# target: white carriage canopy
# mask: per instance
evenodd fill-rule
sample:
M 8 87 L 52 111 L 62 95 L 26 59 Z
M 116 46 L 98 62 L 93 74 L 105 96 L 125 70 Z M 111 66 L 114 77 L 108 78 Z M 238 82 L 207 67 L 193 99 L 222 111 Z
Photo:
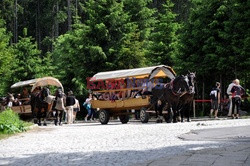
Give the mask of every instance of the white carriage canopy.
M 57 79 L 53 77 L 42 77 L 44 78 L 39 78 L 25 81 L 21 81 L 16 83 L 11 86 L 11 88 L 16 88 L 26 86 L 32 86 L 31 93 L 36 87 L 41 86 L 41 87 L 50 85 L 55 86 L 62 88 L 63 91 L 63 87 L 60 81 Z
M 175 78 L 176 74 L 172 68 L 168 66 L 162 65 L 158 65 L 160 66 L 156 66 L 140 68 L 121 70 L 111 71 L 105 72 L 101 72 L 94 75 L 90 80 L 91 81 L 97 81 L 113 79 L 124 79 L 133 77 L 134 78 L 148 78 L 150 79 L 158 77 L 169 77 L 170 79 Z

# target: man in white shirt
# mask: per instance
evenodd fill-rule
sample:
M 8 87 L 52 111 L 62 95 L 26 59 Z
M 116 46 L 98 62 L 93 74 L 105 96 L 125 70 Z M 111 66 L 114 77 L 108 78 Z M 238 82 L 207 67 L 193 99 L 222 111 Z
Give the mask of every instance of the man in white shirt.
M 229 117 L 232 116 L 232 91 L 231 93 L 232 88 L 235 84 L 235 80 L 233 80 L 231 84 L 230 83 L 227 89 L 227 93 L 229 96 L 230 105 L 228 115 Z

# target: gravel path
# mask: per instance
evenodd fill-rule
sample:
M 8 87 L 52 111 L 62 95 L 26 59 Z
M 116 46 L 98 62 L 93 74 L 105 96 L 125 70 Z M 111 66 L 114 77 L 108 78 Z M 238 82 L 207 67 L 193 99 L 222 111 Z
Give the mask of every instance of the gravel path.
M 194 122 L 188 123 L 166 124 L 167 123 L 157 124 L 153 123 L 143 124 L 139 122 L 133 122 L 123 125 L 119 122 L 112 122 L 107 125 L 101 125 L 98 123 L 82 123 L 70 125 L 39 127 L 31 131 L 14 136 L 4 140 L 0 140 L 0 165 L 86 165 L 131 165 L 168 156 L 184 153 L 190 150 L 200 150 L 206 148 L 216 148 L 235 143 L 231 142 L 203 141 L 185 141 L 177 137 L 192 130 L 214 128 L 237 126 L 243 126 L 250 125 L 250 119 L 239 119 L 237 120 L 221 120 Z

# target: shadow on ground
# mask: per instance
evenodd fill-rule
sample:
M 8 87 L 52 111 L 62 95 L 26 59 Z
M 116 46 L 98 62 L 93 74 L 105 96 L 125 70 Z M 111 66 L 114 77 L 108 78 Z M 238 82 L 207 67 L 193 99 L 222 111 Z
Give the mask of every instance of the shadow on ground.
M 4 158 L 0 158 L 0 165 L 41 165 L 79 165 L 83 166 L 100 165 L 115 165 L 119 166 L 124 165 L 133 165 L 137 163 L 141 163 L 163 157 L 170 156 L 174 156 L 178 154 L 184 153 L 191 150 L 196 150 L 213 147 L 214 148 L 222 147 L 222 144 L 211 143 L 209 144 L 197 144 L 178 146 L 174 146 L 156 149 L 143 150 L 143 151 L 137 150 L 109 151 L 104 150 L 100 152 L 95 151 L 91 152 L 83 152 L 61 153 L 60 152 L 54 153 L 44 153 L 34 152 L 34 154 L 24 154 L 19 157 L 8 158 L 8 157 Z

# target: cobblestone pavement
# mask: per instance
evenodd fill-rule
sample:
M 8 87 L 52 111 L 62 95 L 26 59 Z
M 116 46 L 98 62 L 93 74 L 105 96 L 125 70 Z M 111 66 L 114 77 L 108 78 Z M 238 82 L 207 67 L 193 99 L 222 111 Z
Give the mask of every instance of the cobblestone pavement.
M 169 124 L 164 123 L 160 124 L 153 123 L 143 124 L 139 122 L 133 122 L 123 125 L 118 122 L 112 122 L 107 125 L 101 125 L 98 123 L 80 123 L 71 125 L 55 126 L 51 125 L 44 127 L 37 127 L 37 129 L 8 138 L 0 141 L 0 165 L 84 165 L 141 165 L 163 165 L 171 160 L 187 161 L 199 160 L 199 157 L 203 155 L 203 159 L 208 153 L 207 159 L 216 158 L 216 154 L 210 154 L 203 150 L 210 149 L 211 153 L 214 148 L 227 151 L 226 147 L 247 147 L 240 143 L 236 143 L 232 141 L 204 140 L 193 141 L 180 139 L 180 136 L 193 130 L 228 127 L 241 126 L 250 126 L 250 119 L 239 119 L 237 120 L 223 120 L 205 121 L 185 123 Z M 244 161 L 249 162 L 249 156 L 242 158 L 240 162 Z M 249 153 L 249 148 L 245 151 L 240 150 L 236 153 Z M 193 164 L 200 165 L 202 162 Z M 208 163 L 209 166 L 215 163 Z M 238 144 L 243 146 L 236 146 Z M 166 157 L 169 157 L 167 161 Z
M 216 148 L 208 148 L 200 150 L 193 150 L 182 153 L 172 156 L 167 156 L 159 159 L 148 161 L 142 164 L 135 164 L 138 166 L 163 166 L 167 165 L 176 166 L 183 166 L 187 165 L 198 166 L 250 166 L 250 126 L 241 126 L 239 127 L 216 128 L 210 129 L 196 130 L 182 135 L 178 137 L 184 140 L 202 141 L 200 140 L 215 140 L 221 142 L 234 142 L 234 144 L 226 144 L 222 147 Z

